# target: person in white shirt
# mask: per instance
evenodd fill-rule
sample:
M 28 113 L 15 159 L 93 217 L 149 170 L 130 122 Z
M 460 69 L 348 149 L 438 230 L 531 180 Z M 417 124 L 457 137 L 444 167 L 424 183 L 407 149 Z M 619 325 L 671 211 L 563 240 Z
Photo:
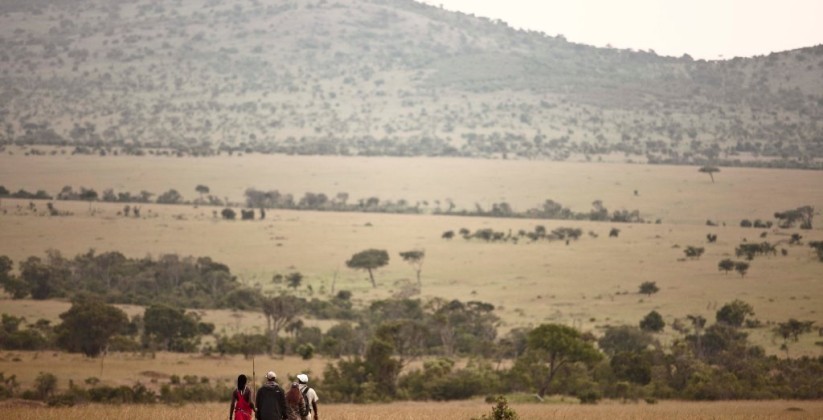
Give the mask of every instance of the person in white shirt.
M 309 377 L 305 374 L 298 374 L 297 377 L 300 390 L 302 395 L 305 395 L 307 402 L 308 402 L 309 412 L 308 416 L 306 416 L 306 420 L 319 420 L 319 416 L 317 407 L 317 403 L 319 400 L 316 391 L 308 386 Z

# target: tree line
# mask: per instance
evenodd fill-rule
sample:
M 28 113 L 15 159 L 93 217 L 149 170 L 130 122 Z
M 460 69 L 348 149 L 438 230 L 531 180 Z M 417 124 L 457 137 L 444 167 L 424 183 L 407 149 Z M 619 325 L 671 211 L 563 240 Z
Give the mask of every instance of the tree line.
M 691 315 L 667 325 L 661 315 L 653 310 L 635 325 L 606 326 L 599 336 L 564 325 L 552 323 L 514 329 L 498 337 L 499 320 L 492 304 L 438 299 L 392 299 L 376 301 L 357 313 L 357 321 L 337 324 L 324 333 L 314 327 L 306 327 L 296 318 L 284 324 L 292 339 L 279 341 L 271 348 L 266 335 L 218 336 L 217 345 L 190 346 L 194 336 L 214 333 L 211 328 L 183 310 L 160 305 L 147 306 L 143 315 L 129 319 L 119 309 L 96 300 L 77 300 L 61 317 L 62 323 L 52 328 L 40 321 L 22 330 L 22 319 L 3 315 L 0 343 L 9 344 L 9 337 L 31 329 L 42 335 L 50 331 L 58 348 L 94 356 L 106 351 L 139 351 L 118 347 L 134 336 L 154 350 L 199 351 L 206 353 L 287 354 L 293 352 L 310 359 L 316 352 L 330 358 L 315 386 L 324 390 L 326 401 L 360 403 L 405 400 L 451 400 L 498 394 L 529 393 L 540 399 L 553 394 L 572 395 L 584 403 L 595 403 L 602 398 L 654 401 L 664 399 L 718 400 L 725 399 L 823 399 L 823 357 L 791 357 L 790 350 L 803 334 L 810 333 L 815 322 L 792 319 L 772 325 L 772 335 L 781 342 L 786 358 L 766 355 L 763 349 L 748 342 L 749 330 L 760 325 L 750 304 L 736 299 L 717 310 L 713 325 L 701 315 Z M 160 395 L 138 382 L 126 388 L 105 388 L 111 399 L 99 397 L 93 377 L 86 381 L 90 388 L 71 386 L 63 394 L 54 393 L 56 378 L 38 378 L 36 386 L 52 392 L 21 391 L 13 376 L 0 383 L 0 398 L 23 397 L 65 404 L 87 401 L 118 402 L 175 402 L 225 399 L 219 392 L 210 392 L 209 378 L 172 378 L 161 386 Z M 668 345 L 656 336 L 668 326 L 677 333 Z M 410 361 L 422 360 L 422 367 L 408 369 Z M 208 387 L 197 397 L 196 385 Z
M 307 192 L 301 197 L 275 190 L 264 191 L 253 188 L 244 190 L 246 212 L 251 212 L 255 209 L 261 209 L 261 218 L 265 218 L 264 209 L 272 209 L 413 214 L 425 213 L 485 217 L 607 221 L 622 223 L 645 223 L 638 210 L 609 210 L 600 199 L 593 201 L 591 210 L 587 212 L 576 212 L 551 199 L 547 199 L 537 206 L 519 211 L 506 202 L 493 203 L 487 209 L 475 202 L 474 209 L 459 209 L 451 199 L 430 201 L 422 200 L 413 203 L 407 200 L 382 200 L 376 196 L 350 201 L 349 193 L 341 192 L 331 196 L 324 193 Z M 144 190 L 137 193 L 115 191 L 109 188 L 100 193 L 91 188 L 81 187 L 77 190 L 70 186 L 65 186 L 54 197 L 43 190 L 32 193 L 23 189 L 13 193 L 0 185 L 0 197 L 28 199 L 61 200 L 120 203 L 149 203 L 179 205 L 227 206 L 239 206 L 239 203 L 231 203 L 226 196 L 222 199 L 212 193 L 208 186 L 200 184 L 194 189 L 199 195 L 195 200 L 187 200 L 177 189 L 170 189 L 158 195 Z M 236 211 L 228 207 L 219 212 L 222 218 L 232 220 L 236 219 Z M 135 217 L 139 217 L 139 208 L 126 205 L 120 215 L 129 216 L 130 211 Z M 254 214 L 250 213 L 244 220 L 254 219 Z

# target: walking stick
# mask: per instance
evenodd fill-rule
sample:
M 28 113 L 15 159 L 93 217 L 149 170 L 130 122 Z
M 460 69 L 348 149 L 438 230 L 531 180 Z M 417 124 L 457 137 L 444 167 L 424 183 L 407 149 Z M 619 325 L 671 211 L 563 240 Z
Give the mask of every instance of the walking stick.
M 255 400 L 256 396 L 256 388 L 257 382 L 256 384 L 255 366 L 255 362 L 254 355 L 252 356 L 253 368 L 253 390 L 252 399 Z

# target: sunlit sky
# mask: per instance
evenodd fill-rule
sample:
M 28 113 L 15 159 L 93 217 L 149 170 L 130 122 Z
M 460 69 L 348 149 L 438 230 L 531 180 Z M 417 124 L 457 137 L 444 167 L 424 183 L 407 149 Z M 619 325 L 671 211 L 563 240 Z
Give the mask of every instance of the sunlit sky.
M 424 0 L 423 2 L 444 8 L 505 21 L 512 27 L 542 31 L 549 35 L 563 34 L 568 41 L 604 47 L 609 43 L 612 47 L 645 50 L 652 49 L 660 55 L 679 56 L 687 53 L 695 58 L 714 59 L 751 56 L 823 44 L 823 0 L 562 0 Z

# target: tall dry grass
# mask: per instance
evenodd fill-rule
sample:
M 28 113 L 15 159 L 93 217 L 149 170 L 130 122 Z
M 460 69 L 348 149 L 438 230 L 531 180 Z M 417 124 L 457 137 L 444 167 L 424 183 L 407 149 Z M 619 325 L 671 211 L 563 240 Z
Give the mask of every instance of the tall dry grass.
M 663 402 L 654 405 L 608 402 L 593 406 L 558 404 L 516 404 L 512 405 L 522 420 L 543 419 L 601 419 L 605 420 L 648 419 L 823 419 L 823 402 L 775 401 L 763 402 L 733 401 L 729 402 Z M 178 407 L 126 405 L 122 406 L 90 405 L 67 408 L 50 408 L 27 405 L 17 405 L 8 402 L 0 406 L 0 418 L 22 420 L 59 419 L 64 420 L 111 419 L 140 419 L 161 420 L 216 419 L 227 418 L 229 407 L 225 404 L 192 404 Z M 491 405 L 480 401 L 464 401 L 444 403 L 411 402 L 369 405 L 348 405 L 342 404 L 320 405 L 321 420 L 388 420 L 471 419 L 491 412 Z

